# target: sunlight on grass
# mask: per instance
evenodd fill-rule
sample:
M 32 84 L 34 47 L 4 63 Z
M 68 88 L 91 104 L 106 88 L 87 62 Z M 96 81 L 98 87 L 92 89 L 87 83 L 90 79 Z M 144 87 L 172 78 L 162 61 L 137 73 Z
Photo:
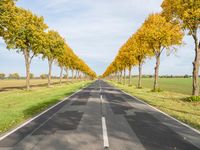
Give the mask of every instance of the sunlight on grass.
M 34 88 L 30 91 L 21 90 L 17 90 L 4 92 L 0 92 L 0 133 L 7 131 L 9 128 L 13 127 L 27 119 L 35 115 L 49 107 L 59 101 L 63 98 L 70 95 L 71 94 L 81 88 L 82 88 L 91 82 L 92 81 L 81 81 L 83 82 L 70 83 L 66 83 L 61 85 L 52 86 L 51 88 L 41 87 Z
M 158 92 L 151 92 L 151 90 L 152 89 L 148 88 L 137 89 L 136 86 L 132 86 L 132 87 L 125 85 L 125 86 L 112 81 L 108 81 L 108 82 L 121 89 L 131 94 L 132 95 L 137 97 L 142 100 L 159 109 L 176 118 L 190 125 L 199 130 L 200 130 L 200 102 L 188 102 L 184 101 L 185 98 L 190 96 L 190 95 L 172 92 L 168 91 Z

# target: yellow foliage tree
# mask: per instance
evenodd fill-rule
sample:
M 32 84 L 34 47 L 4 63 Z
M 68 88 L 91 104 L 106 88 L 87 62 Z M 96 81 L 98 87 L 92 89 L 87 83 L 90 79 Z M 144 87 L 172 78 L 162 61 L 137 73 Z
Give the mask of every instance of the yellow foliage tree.
M 3 29 L 3 33 L 2 35 L 8 49 L 17 49 L 17 52 L 22 52 L 24 56 L 26 69 L 26 85 L 28 91 L 30 88 L 30 65 L 33 58 L 35 56 L 40 53 L 40 51 L 42 48 L 42 34 L 47 27 L 47 26 L 44 22 L 43 17 L 39 17 L 35 15 L 31 12 L 27 10 L 20 8 L 16 7 L 13 3 L 4 3 L 6 6 L 12 9 L 11 13 L 9 11 L 4 14 L 0 14 L 0 17 L 4 19 L 2 21 Z
M 48 60 L 49 67 L 48 80 L 48 87 L 50 87 L 51 82 L 52 66 L 54 60 L 56 60 L 63 55 L 64 55 L 64 46 L 65 42 L 63 38 L 60 36 L 58 32 L 51 30 L 49 30 L 47 34 L 46 32 L 44 35 L 45 39 L 43 45 L 44 46 L 42 51 L 40 52 L 43 54 L 43 58 L 47 58 Z
M 167 50 L 169 52 L 175 47 L 171 47 L 173 46 L 180 45 L 182 42 L 183 34 L 181 30 L 181 26 L 179 24 L 175 24 L 167 21 L 164 17 L 157 13 L 158 14 L 151 14 L 145 21 L 142 27 L 141 26 L 141 30 L 143 30 L 143 39 L 147 44 L 149 48 L 149 49 L 154 55 L 156 59 L 155 73 L 154 78 L 154 84 L 153 89 L 154 91 L 158 90 L 158 81 L 159 73 L 160 59 L 161 53 L 165 50 Z
M 193 37 L 195 46 L 195 57 L 193 63 L 193 90 L 192 94 L 196 96 L 200 95 L 199 94 L 199 76 L 200 56 L 200 44 L 198 35 L 200 26 L 200 0 L 164 0 L 161 6 L 162 6 L 163 10 L 163 15 L 169 20 L 175 22 L 173 21 L 177 21 L 181 23 L 183 28 L 189 31 L 189 35 L 191 35 Z

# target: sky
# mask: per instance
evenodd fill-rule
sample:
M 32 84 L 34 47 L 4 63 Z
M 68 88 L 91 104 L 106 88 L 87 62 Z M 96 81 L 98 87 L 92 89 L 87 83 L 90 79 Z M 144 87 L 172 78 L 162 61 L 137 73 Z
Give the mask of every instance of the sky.
M 161 11 L 161 6 L 162 0 L 87 0 L 18 0 L 17 5 L 26 9 L 28 9 L 39 16 L 43 16 L 50 29 L 57 30 L 65 39 L 67 43 L 74 51 L 82 59 L 99 75 L 101 75 L 116 56 L 119 49 L 126 41 L 142 24 L 149 14 L 159 12 Z M 167 56 L 165 51 L 161 57 L 160 75 L 183 75 L 192 73 L 192 62 L 194 58 L 194 43 L 191 37 L 186 34 L 184 38 L 184 45 L 177 48 L 177 51 L 168 56 Z M 8 74 L 16 72 L 23 76 L 25 75 L 25 71 L 24 58 L 22 54 L 18 53 L 14 50 L 7 50 L 4 41 L 0 38 L 0 71 L 8 75 Z M 36 76 L 48 72 L 48 67 L 47 60 L 43 60 L 39 57 L 35 57 L 32 62 L 31 67 L 31 71 Z M 154 74 L 155 58 L 152 58 L 145 61 L 143 68 L 143 74 Z M 59 75 L 59 69 L 54 63 L 53 70 L 53 75 Z M 137 74 L 137 68 L 133 68 L 133 74 Z

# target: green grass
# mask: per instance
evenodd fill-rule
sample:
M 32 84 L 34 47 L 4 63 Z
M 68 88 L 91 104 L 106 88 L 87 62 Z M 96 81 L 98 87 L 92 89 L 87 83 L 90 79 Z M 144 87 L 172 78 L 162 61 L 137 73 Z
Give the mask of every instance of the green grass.
M 199 130 L 200 130 L 200 102 L 188 102 L 183 100 L 191 95 L 179 93 L 176 91 L 182 91 L 178 84 L 176 89 L 175 85 L 173 86 L 174 92 L 169 91 L 157 92 L 151 92 L 151 88 L 145 88 L 139 89 L 134 86 L 131 87 L 127 85 L 118 84 L 118 83 L 111 81 L 109 81 L 110 83 L 119 88 L 131 94 L 132 95 L 137 97 L 142 100 L 174 117 L 181 121 L 186 123 Z M 163 79 L 163 83 L 165 82 L 168 84 L 163 86 L 168 87 L 166 86 L 172 81 L 168 82 L 167 81 L 168 79 Z M 176 81 L 173 79 L 176 83 L 180 83 L 180 80 Z M 187 80 L 182 84 L 185 84 L 189 81 Z M 151 80 L 146 80 L 149 81 Z
M 19 90 L 8 91 L 4 92 L 0 92 L 0 133 L 2 133 L 19 124 L 42 111 L 61 100 L 63 98 L 73 93 L 74 92 L 90 83 L 90 81 L 81 81 L 83 82 L 67 83 L 61 85 L 57 85 L 50 88 L 42 87 L 33 88 L 31 91 Z
M 159 86 L 161 90 L 175 92 L 179 93 L 186 94 L 190 95 L 192 92 L 192 78 L 159 78 Z M 154 79 L 152 78 L 142 78 L 142 87 L 149 88 L 153 89 L 153 83 Z M 136 77 L 132 78 L 132 84 L 136 86 L 138 81 L 138 78 L 134 78 Z
M 2 90 L 6 90 L 25 89 L 26 84 L 26 80 L 24 79 L 2 79 L 4 80 L 0 80 L 0 91 Z M 34 87 L 48 86 L 47 85 L 48 80 L 46 79 L 30 79 L 30 85 Z M 61 80 L 57 79 L 52 79 L 51 82 L 51 84 L 59 84 L 59 81 Z M 62 79 L 63 82 L 69 82 L 73 80 L 67 79 Z

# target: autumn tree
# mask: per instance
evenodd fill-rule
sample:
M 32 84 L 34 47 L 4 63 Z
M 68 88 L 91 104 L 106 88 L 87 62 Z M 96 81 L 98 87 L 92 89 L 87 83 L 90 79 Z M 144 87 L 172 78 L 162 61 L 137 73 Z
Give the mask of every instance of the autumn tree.
M 65 45 L 65 47 L 67 51 L 67 57 L 66 57 L 64 62 L 65 64 L 65 68 L 67 79 L 68 77 L 68 73 L 69 69 L 71 69 L 73 65 L 72 64 L 74 63 L 72 63 L 74 59 L 73 58 L 75 54 L 74 54 L 72 49 L 67 45 Z
M 131 78 L 130 80 L 132 67 L 134 60 L 134 56 L 133 58 L 130 52 L 130 48 L 129 41 L 127 41 L 120 49 L 118 54 L 119 58 L 114 61 L 120 62 L 123 67 L 122 66 L 124 74 L 123 83 L 124 85 L 126 82 L 126 70 L 128 67 L 129 75 L 129 86 L 131 83 Z M 116 69 L 115 70 L 116 72 Z
M 129 85 L 131 85 L 131 72 L 132 66 L 136 64 L 137 63 L 133 52 L 132 45 L 131 46 L 132 42 L 130 37 L 124 44 L 123 44 L 114 60 L 109 66 L 104 73 L 103 76 L 104 77 L 109 75 L 114 74 L 114 75 L 116 79 L 117 73 L 120 73 L 120 82 L 122 79 L 122 72 L 124 73 L 123 76 L 123 84 L 126 84 L 126 70 L 128 67 L 129 75 Z
M 120 59 L 116 60 L 117 61 L 121 63 L 123 67 L 122 66 L 123 74 L 123 83 L 125 86 L 126 82 L 126 73 L 127 63 L 128 59 L 127 61 L 126 59 L 128 55 L 127 53 L 122 50 L 124 48 L 122 47 L 119 51 L 118 55 L 121 57 L 117 57 Z M 111 68 L 115 70 L 112 66 Z
M 17 52 L 22 52 L 24 56 L 26 69 L 26 87 L 28 91 L 30 88 L 30 65 L 32 60 L 35 55 L 39 54 L 41 47 L 41 41 L 41 36 L 44 31 L 47 27 L 47 26 L 44 22 L 43 17 L 39 17 L 33 14 L 29 11 L 13 6 L 12 8 L 12 12 L 10 15 L 6 14 L 8 18 L 4 20 L 3 33 L 3 39 L 4 39 L 8 49 L 17 49 Z
M 51 30 L 49 30 L 48 33 L 45 34 L 45 43 L 43 45 L 44 47 L 42 52 L 41 53 L 43 54 L 43 58 L 47 58 L 48 60 L 49 69 L 48 76 L 48 87 L 50 87 L 51 82 L 52 66 L 53 62 L 58 58 L 64 54 L 64 40 L 58 33 L 58 32 Z
M 137 60 L 138 64 L 138 73 L 139 71 L 138 79 L 138 83 L 137 87 L 140 88 L 142 87 L 142 80 L 141 82 L 142 74 L 142 66 L 144 62 L 147 57 L 152 57 L 153 55 L 153 54 L 149 47 L 148 48 L 148 43 L 143 39 L 144 37 L 145 31 L 140 28 L 140 30 L 139 28 L 135 34 L 134 34 L 132 38 L 132 42 L 134 53 L 135 59 Z
M 65 43 L 64 48 L 64 50 L 62 55 L 58 55 L 57 57 L 57 61 L 60 68 L 60 85 L 62 82 L 63 73 L 64 67 L 66 70 L 67 67 L 67 65 L 68 61 L 67 63 L 68 59 L 68 47 Z
M 58 58 L 61 59 L 58 61 L 60 69 L 60 85 L 62 82 L 63 74 L 64 64 L 63 66 L 62 61 L 60 61 L 62 58 Z M 64 53 L 64 55 L 65 55 L 65 54 Z
M 188 34 L 191 35 L 194 40 L 195 48 L 195 57 L 193 63 L 193 89 L 192 94 L 196 96 L 200 95 L 199 94 L 199 75 L 200 55 L 200 43 L 198 35 L 199 34 L 200 22 L 200 1 L 198 0 L 175 0 L 177 1 L 171 0 L 164 0 L 164 1 L 161 6 L 162 6 L 163 10 L 163 15 L 168 19 L 171 21 L 177 21 L 181 23 L 184 30 L 189 31 Z
M 156 60 L 155 72 L 154 79 L 154 84 L 153 89 L 154 91 L 158 90 L 158 83 L 159 71 L 160 61 L 160 57 L 163 51 L 166 50 L 169 52 L 175 47 L 173 47 L 171 46 L 179 45 L 182 43 L 183 33 L 181 32 L 181 28 L 179 24 L 175 24 L 167 21 L 164 17 L 157 13 L 158 14 L 153 14 L 149 15 L 148 19 L 146 19 L 143 25 L 142 29 L 144 32 L 144 36 L 143 38 L 146 43 L 147 41 L 148 46 L 155 56 Z
M 7 29 L 11 22 L 9 22 L 13 20 L 11 19 L 14 19 L 15 9 L 15 7 L 16 9 L 15 4 L 13 0 L 1 0 L 0 3 L 0 36 L 3 36 L 4 31 Z

